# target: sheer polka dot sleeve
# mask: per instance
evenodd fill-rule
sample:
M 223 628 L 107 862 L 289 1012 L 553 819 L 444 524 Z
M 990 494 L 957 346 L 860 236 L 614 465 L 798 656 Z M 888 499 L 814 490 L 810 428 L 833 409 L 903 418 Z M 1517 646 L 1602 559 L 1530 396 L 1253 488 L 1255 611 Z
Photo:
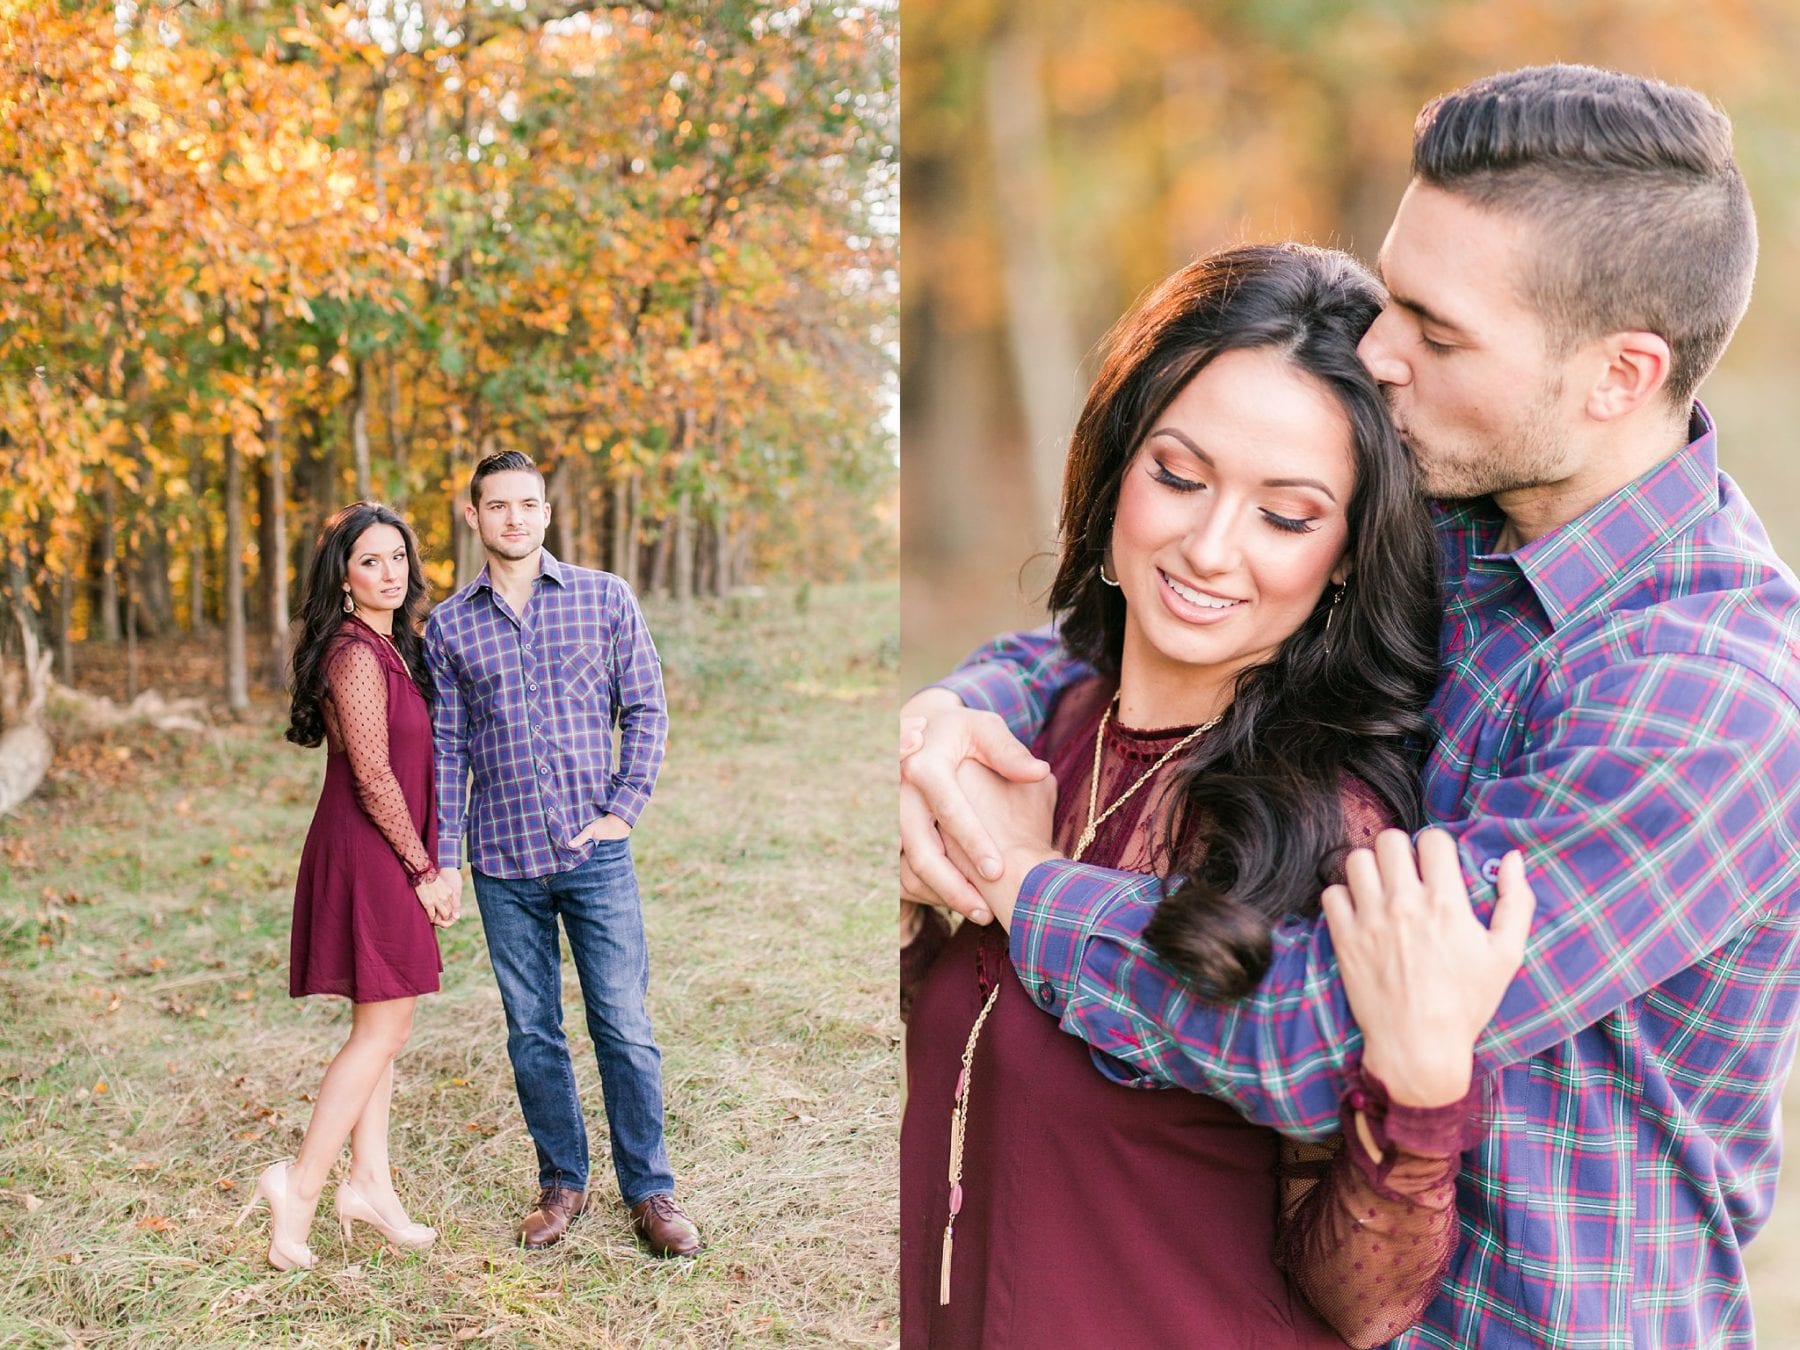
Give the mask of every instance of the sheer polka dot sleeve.
M 428 878 L 436 869 L 422 842 L 389 759 L 387 670 L 379 654 L 364 639 L 346 638 L 338 641 L 326 659 L 328 726 L 348 756 L 360 806 L 394 849 L 412 883 Z
M 1283 1197 L 1274 1259 L 1315 1308 L 1352 1347 L 1383 1346 L 1415 1322 L 1435 1295 L 1453 1255 L 1459 1231 L 1454 1199 L 1461 1152 L 1480 1140 L 1482 1083 L 1478 1080 L 1465 1100 L 1436 1109 L 1391 1105 L 1380 1082 L 1360 1073 L 1342 1108 L 1346 1133 L 1319 1145 L 1283 1140 L 1278 1169 Z M 1368 848 L 1381 830 L 1396 823 L 1378 796 L 1364 783 L 1352 779 L 1342 792 L 1346 846 Z

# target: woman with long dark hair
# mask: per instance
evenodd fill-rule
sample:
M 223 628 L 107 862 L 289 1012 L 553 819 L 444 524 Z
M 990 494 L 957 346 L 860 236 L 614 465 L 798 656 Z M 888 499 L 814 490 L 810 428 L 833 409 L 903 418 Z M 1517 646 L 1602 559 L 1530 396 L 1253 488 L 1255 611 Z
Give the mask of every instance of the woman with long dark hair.
M 306 582 L 292 673 L 291 741 L 304 746 L 329 745 L 325 780 L 299 866 L 291 943 L 290 995 L 330 994 L 353 1001 L 350 1035 L 326 1070 L 298 1156 L 265 1169 L 238 1223 L 263 1199 L 273 1214 L 268 1261 L 278 1269 L 309 1269 L 316 1263 L 306 1239 L 324 1185 L 348 1137 L 352 1166 L 336 1192 L 336 1212 L 348 1241 L 355 1221 L 367 1223 L 397 1247 L 427 1248 L 436 1231 L 410 1220 L 393 1189 L 388 1154 L 388 1124 L 394 1060 L 410 1033 L 416 997 L 438 990 L 441 965 L 434 929 L 457 918 L 457 889 L 434 866 L 433 758 L 429 706 L 434 694 L 420 638 L 428 600 L 415 537 L 403 519 L 384 504 L 359 501 L 333 514 L 320 535 Z
M 1407 456 L 1356 345 L 1382 305 L 1379 285 L 1347 255 L 1292 244 L 1225 249 L 1173 275 L 1116 327 L 1072 439 L 1064 485 L 1060 565 L 1049 596 L 1064 646 L 1097 673 L 1063 692 L 1033 750 L 1053 771 L 1042 787 L 1057 847 L 1073 859 L 1170 878 L 1148 939 L 1203 995 L 1225 1002 L 1255 987 L 1284 919 L 1314 913 L 1349 852 L 1389 826 L 1419 824 L 1417 769 L 1425 748 L 1440 615 L 1433 532 Z M 1151 1345 L 1318 1346 L 1383 1342 L 1418 1315 L 1453 1250 L 1455 1161 L 1474 1114 L 1469 1083 L 1442 1101 L 1386 1111 L 1383 1138 L 1323 1150 L 1288 1144 L 1219 1102 L 1187 1092 L 1133 1090 L 1096 1072 L 1087 1046 L 1064 1034 L 1015 976 L 999 926 L 948 928 L 914 909 L 920 931 L 903 950 L 903 983 L 912 986 L 902 1150 L 902 1343 L 909 1347 Z

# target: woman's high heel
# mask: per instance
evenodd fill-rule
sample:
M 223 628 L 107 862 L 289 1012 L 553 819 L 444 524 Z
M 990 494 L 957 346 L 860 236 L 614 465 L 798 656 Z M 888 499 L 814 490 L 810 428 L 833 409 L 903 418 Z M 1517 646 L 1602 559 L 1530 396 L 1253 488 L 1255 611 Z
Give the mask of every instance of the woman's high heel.
M 283 1160 L 270 1165 L 259 1177 L 252 1195 L 234 1223 L 234 1228 L 241 1227 L 259 1201 L 267 1201 L 271 1214 L 271 1237 L 267 1261 L 277 1270 L 310 1270 L 316 1265 L 316 1259 L 305 1242 L 293 1242 L 285 1240 L 282 1233 L 284 1212 L 292 1213 L 290 1206 L 300 1203 L 292 1196 L 289 1186 L 289 1161 Z
M 437 1235 L 434 1228 L 409 1220 L 398 1228 L 390 1223 L 347 1181 L 340 1182 L 335 1199 L 336 1210 L 346 1244 L 352 1239 L 352 1221 L 359 1221 L 374 1227 L 388 1243 L 401 1248 L 419 1250 L 431 1247 Z

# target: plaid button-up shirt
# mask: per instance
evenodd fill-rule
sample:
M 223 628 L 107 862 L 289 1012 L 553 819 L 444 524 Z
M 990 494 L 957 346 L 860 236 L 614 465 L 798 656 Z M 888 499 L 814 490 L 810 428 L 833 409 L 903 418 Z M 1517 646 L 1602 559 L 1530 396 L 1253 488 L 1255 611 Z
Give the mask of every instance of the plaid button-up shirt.
M 1462 1239 L 1440 1294 L 1399 1347 L 1750 1347 L 1754 1334 L 1740 1249 L 1769 1216 L 1781 1150 L 1779 1101 L 1796 1047 L 1800 956 L 1800 590 L 1735 485 L 1717 469 L 1714 429 L 1697 409 L 1691 445 L 1572 523 L 1507 556 L 1488 552 L 1503 522 L 1489 501 L 1440 512 L 1449 602 L 1442 632 L 1443 676 L 1431 709 L 1439 739 L 1423 774 L 1428 816 L 1456 836 L 1479 909 L 1488 912 L 1499 857 L 1522 847 L 1538 903 L 1525 967 L 1478 1048 L 1478 1067 L 1492 1074 L 1491 1129 L 1465 1158 L 1457 1195 Z M 1250 1119 L 1305 1138 L 1333 1131 L 1361 1038 L 1344 998 L 1325 924 L 1291 921 L 1276 931 L 1272 968 L 1253 995 L 1222 1008 L 1204 1005 L 1142 942 L 1158 882 L 1055 861 L 1032 871 L 1017 902 L 1010 952 L 1027 989 L 1122 1082 L 1189 1087 L 1229 1101 Z M 1003 640 L 945 684 L 1027 733 L 1074 672 L 1047 631 Z
M 572 849 L 568 842 L 606 812 L 634 825 L 649 799 L 664 752 L 668 726 L 658 656 L 630 586 L 615 575 L 558 562 L 546 549 L 524 614 L 516 614 L 490 584 L 487 570 L 432 611 L 425 629 L 425 652 L 438 690 L 433 712 L 438 822 L 438 866 L 460 867 L 467 808 L 468 861 L 479 871 L 502 878 L 543 877 L 577 867 L 595 847 L 591 841 Z M 616 722 L 619 745 L 615 770 L 613 735 Z

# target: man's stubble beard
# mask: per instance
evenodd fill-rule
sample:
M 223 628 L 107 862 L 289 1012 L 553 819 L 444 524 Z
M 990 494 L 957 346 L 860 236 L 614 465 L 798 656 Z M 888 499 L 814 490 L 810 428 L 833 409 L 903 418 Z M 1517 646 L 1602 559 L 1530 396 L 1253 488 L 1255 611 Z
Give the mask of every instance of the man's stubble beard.
M 1426 496 L 1448 500 L 1472 499 L 1552 484 L 1566 478 L 1571 470 L 1566 463 L 1564 428 L 1557 411 L 1563 388 L 1559 379 L 1543 388 L 1497 444 L 1472 444 L 1466 441 L 1452 448 L 1422 442 L 1410 431 L 1407 440 L 1418 468 L 1421 487 Z
M 489 552 L 508 561 L 522 561 L 542 546 L 542 537 L 530 543 L 518 543 L 501 540 L 491 543 L 483 542 Z

